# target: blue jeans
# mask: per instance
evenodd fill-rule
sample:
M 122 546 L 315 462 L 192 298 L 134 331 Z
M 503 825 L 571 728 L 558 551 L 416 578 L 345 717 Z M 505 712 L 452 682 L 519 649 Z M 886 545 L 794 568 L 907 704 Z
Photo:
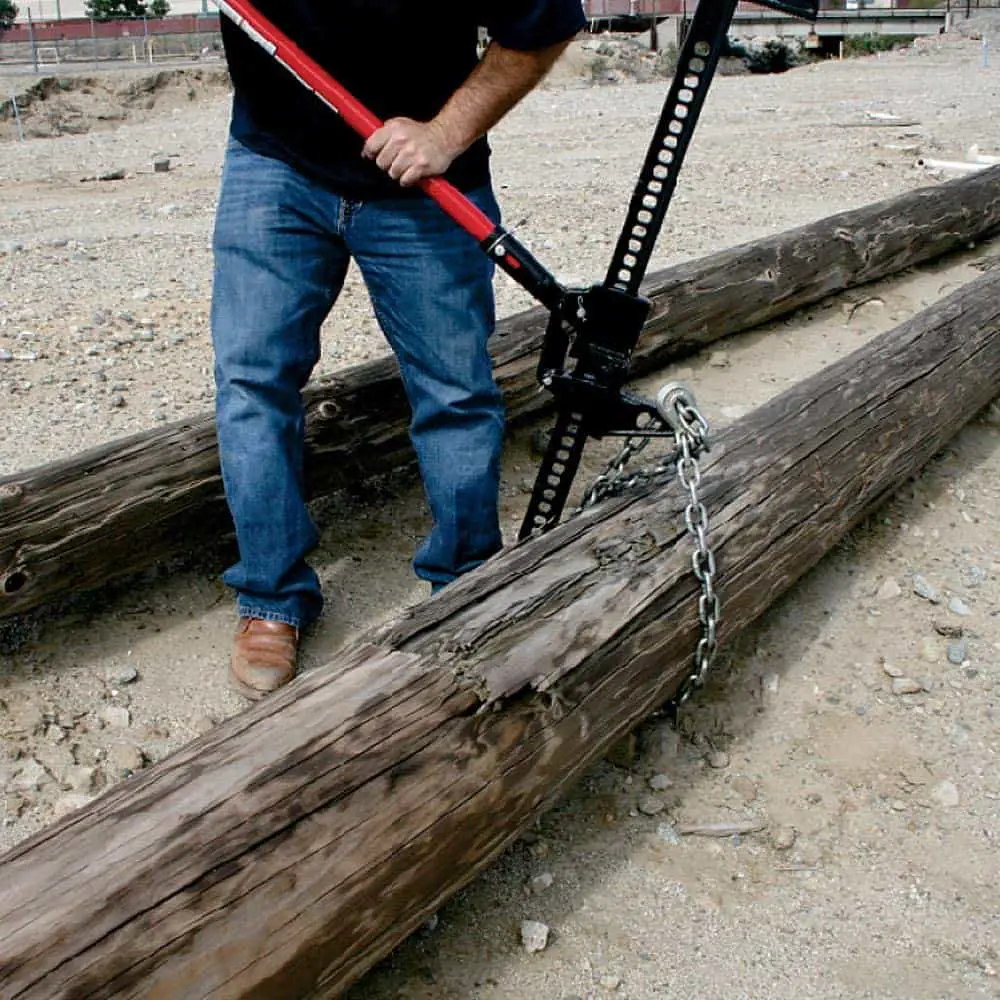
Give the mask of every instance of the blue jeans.
M 212 317 L 216 365 L 218 439 L 225 492 L 235 524 L 240 558 L 222 577 L 237 593 L 239 615 L 304 625 L 318 616 L 323 606 L 319 580 L 305 559 L 318 537 L 307 509 L 303 478 L 304 418 L 301 392 L 320 356 L 319 328 L 337 299 L 352 256 L 361 271 L 380 324 L 398 360 L 412 412 L 410 430 L 434 524 L 413 560 L 416 574 L 438 588 L 480 564 L 502 546 L 498 514 L 499 467 L 504 431 L 504 409 L 486 346 L 495 321 L 491 263 L 474 242 L 429 199 L 418 197 L 360 202 L 344 199 L 284 163 L 229 141 L 214 235 L 215 266 Z M 489 186 L 469 195 L 493 219 L 500 214 Z

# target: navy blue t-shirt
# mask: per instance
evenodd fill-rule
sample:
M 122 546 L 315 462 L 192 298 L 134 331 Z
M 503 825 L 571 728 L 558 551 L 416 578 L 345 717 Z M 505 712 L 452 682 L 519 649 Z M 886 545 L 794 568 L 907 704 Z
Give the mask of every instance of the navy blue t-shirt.
M 585 24 L 580 0 L 257 0 L 256 9 L 290 37 L 381 119 L 402 116 L 425 122 L 434 116 L 475 68 L 479 25 L 486 27 L 491 37 L 506 48 L 525 51 L 537 50 L 572 37 Z M 366 198 L 400 194 L 403 190 L 373 163 L 360 157 L 363 142 L 327 107 L 224 16 L 223 37 L 235 91 L 231 135 L 249 147 L 289 163 L 348 197 Z M 489 149 L 484 137 L 457 159 L 445 177 L 465 191 L 487 181 Z

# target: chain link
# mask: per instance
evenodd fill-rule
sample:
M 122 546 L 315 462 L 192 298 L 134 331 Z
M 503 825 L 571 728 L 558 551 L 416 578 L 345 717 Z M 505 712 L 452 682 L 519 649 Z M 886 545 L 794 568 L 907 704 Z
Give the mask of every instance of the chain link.
M 650 444 L 651 436 L 640 433 L 629 438 L 585 494 L 576 513 L 610 497 L 619 496 L 637 487 L 650 484 L 673 472 L 689 498 L 684 513 L 686 528 L 693 541 L 692 568 L 701 590 L 698 602 L 698 615 L 702 631 L 693 659 L 693 668 L 682 682 L 674 699 L 676 705 L 684 704 L 696 688 L 704 684 L 717 651 L 717 633 L 721 615 L 721 600 L 715 587 L 716 561 L 708 539 L 709 524 L 707 511 L 700 497 L 701 472 L 698 459 L 708 448 L 709 425 L 700 412 L 690 391 L 676 383 L 663 386 L 656 400 L 661 419 L 651 421 L 644 430 L 653 433 L 669 426 L 674 433 L 675 447 L 674 453 L 663 456 L 651 467 L 627 471 L 630 461 Z
M 653 467 L 635 470 L 626 476 L 626 469 L 633 457 L 643 451 L 649 444 L 652 438 L 646 435 L 636 435 L 626 439 L 625 443 L 617 454 L 608 464 L 604 472 L 598 475 L 588 491 L 584 495 L 575 514 L 610 497 L 621 495 L 639 486 L 644 485 L 673 470 L 674 456 L 666 456 Z M 665 426 L 662 421 L 653 420 L 645 429 L 651 432 L 662 430 Z

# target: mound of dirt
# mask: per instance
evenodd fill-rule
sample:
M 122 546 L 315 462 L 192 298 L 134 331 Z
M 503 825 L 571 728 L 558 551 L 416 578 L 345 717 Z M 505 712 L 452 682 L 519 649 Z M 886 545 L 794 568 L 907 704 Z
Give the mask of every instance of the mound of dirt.
M 955 19 L 951 27 L 952 31 L 961 36 L 977 40 L 986 37 L 989 41 L 1000 40 L 1000 9 L 972 9 L 968 17 L 959 17 Z
M 44 77 L 0 103 L 0 140 L 18 138 L 13 101 L 16 101 L 25 136 L 32 138 L 84 133 L 99 129 L 113 129 L 127 121 L 134 121 L 201 100 L 214 98 L 230 89 L 228 71 L 224 67 L 171 69 L 152 72 L 119 71 L 94 75 L 65 75 Z

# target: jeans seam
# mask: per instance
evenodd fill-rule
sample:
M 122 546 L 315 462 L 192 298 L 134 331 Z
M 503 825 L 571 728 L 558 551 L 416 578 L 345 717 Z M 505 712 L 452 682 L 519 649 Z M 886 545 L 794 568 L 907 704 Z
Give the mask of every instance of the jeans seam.
M 249 618 L 287 624 L 297 628 L 302 628 L 302 621 L 298 618 L 287 613 L 250 606 L 238 601 L 238 613 L 240 618 Z
M 339 227 L 341 235 L 345 234 L 346 229 L 350 224 L 357 211 L 363 204 L 359 201 L 341 198 L 340 205 Z

